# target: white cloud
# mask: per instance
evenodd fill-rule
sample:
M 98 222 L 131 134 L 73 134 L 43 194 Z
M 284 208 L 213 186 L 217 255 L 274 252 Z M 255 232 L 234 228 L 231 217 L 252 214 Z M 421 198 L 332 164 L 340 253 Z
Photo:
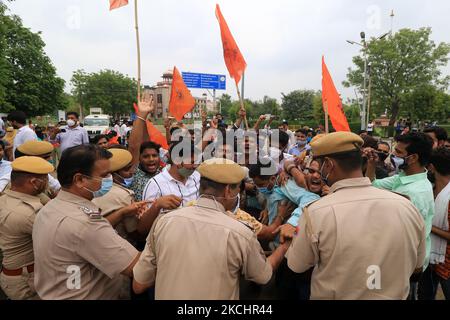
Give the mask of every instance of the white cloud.
M 265 94 L 280 99 L 281 93 L 300 88 L 319 89 L 321 84 L 321 57 L 323 53 L 336 85 L 343 97 L 354 97 L 353 89 L 346 89 L 341 86 L 353 56 L 358 54 L 358 47 L 349 45 L 345 39 L 359 40 L 359 31 L 364 30 L 368 37 L 380 35 L 390 29 L 390 10 L 395 9 L 394 29 L 405 28 L 432 27 L 435 42 L 448 41 L 447 14 L 450 10 L 450 2 L 446 0 L 427 2 L 417 0 L 407 1 L 378 1 L 322 0 L 310 1 L 288 0 L 222 0 L 219 5 L 248 64 L 245 82 L 245 95 L 253 99 L 261 99 Z M 136 78 L 136 48 L 134 28 L 134 0 L 126 7 L 109 12 L 108 0 L 17 0 L 9 5 L 12 12 L 18 14 L 26 25 L 34 31 L 42 31 L 42 36 L 47 45 L 46 50 L 56 66 L 59 75 L 69 82 L 73 71 L 82 68 L 91 73 L 108 67 Z M 162 73 L 175 65 L 182 71 L 228 74 L 223 60 L 219 29 L 214 13 L 216 0 L 139 0 L 139 11 L 142 59 L 142 78 L 145 85 L 158 82 Z M 227 93 L 236 96 L 233 82 L 229 78 Z

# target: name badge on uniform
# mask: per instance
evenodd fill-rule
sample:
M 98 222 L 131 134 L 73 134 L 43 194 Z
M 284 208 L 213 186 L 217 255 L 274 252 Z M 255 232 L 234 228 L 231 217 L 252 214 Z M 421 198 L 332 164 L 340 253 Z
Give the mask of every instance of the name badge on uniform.
M 102 218 L 101 212 L 99 211 L 95 211 L 87 207 L 82 206 L 78 207 L 87 215 L 88 215 L 89 219 L 94 220 L 101 220 Z

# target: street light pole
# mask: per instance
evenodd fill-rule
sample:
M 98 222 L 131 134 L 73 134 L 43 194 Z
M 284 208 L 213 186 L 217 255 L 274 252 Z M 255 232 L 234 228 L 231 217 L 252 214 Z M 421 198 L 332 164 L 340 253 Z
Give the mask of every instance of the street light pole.
M 364 56 L 364 73 L 363 94 L 363 101 L 361 113 L 361 130 L 366 130 L 366 108 L 367 96 L 366 92 L 367 74 L 367 44 L 363 36 L 363 33 L 361 33 L 362 40 L 364 47 L 363 46 Z
M 366 90 L 367 80 L 369 78 L 368 71 L 368 60 L 367 53 L 368 45 L 365 39 L 365 33 L 361 31 L 360 35 L 363 43 L 354 42 L 356 41 L 346 40 L 349 44 L 355 44 L 360 46 L 363 48 L 364 60 L 364 74 L 363 93 L 362 91 L 363 96 L 363 100 L 360 113 L 361 123 L 361 130 L 366 130 L 368 121 L 367 102 L 367 94 Z M 381 36 L 375 39 L 380 40 L 385 38 L 390 33 L 386 33 Z

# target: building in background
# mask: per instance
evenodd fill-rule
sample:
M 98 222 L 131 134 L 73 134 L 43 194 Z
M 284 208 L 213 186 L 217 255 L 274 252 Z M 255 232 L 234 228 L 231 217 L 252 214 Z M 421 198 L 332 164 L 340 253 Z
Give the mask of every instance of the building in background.
M 158 82 L 153 86 L 145 86 L 144 89 L 154 96 L 155 102 L 155 109 L 151 116 L 155 119 L 164 119 L 170 115 L 168 111 L 173 74 L 172 70 L 168 70 L 162 74 L 162 81 Z M 189 119 L 192 118 L 192 114 L 193 113 L 195 118 L 198 119 L 201 117 L 201 110 L 205 110 L 208 112 L 216 113 L 217 111 L 214 107 L 213 101 L 207 99 L 206 92 L 200 97 L 195 97 L 196 105 L 191 114 L 190 112 L 184 117 Z

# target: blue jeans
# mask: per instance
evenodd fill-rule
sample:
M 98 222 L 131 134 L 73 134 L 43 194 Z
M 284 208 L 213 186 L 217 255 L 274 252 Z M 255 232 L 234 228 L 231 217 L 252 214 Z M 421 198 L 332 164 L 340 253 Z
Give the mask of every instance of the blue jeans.
M 419 300 L 435 300 L 436 295 L 439 283 L 440 284 L 446 300 L 450 300 L 450 279 L 445 280 L 437 274 L 434 270 L 432 265 L 429 265 L 427 269 L 424 272 L 419 282 L 418 287 L 418 296 Z

